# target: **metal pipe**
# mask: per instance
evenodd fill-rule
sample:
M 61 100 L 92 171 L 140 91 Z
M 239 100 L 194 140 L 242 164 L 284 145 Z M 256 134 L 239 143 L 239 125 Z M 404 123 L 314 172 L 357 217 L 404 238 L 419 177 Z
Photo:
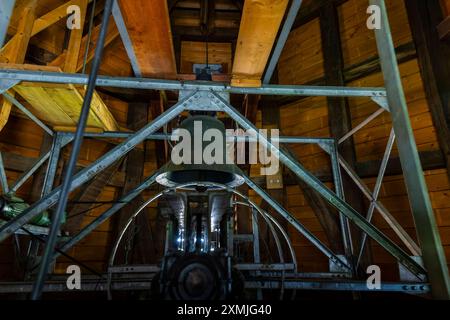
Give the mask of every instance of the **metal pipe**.
M 70 157 L 62 185 L 60 197 L 55 213 L 53 217 L 44 253 L 31 297 L 32 300 L 40 299 L 46 275 L 48 273 L 61 223 L 66 207 L 69 194 L 71 190 L 71 185 L 83 139 L 83 133 L 86 127 L 92 99 L 94 93 L 96 80 L 100 66 L 102 56 L 113 3 L 113 0 L 106 0 L 103 16 L 103 20 L 92 65 L 92 68 L 89 77 L 88 84 L 81 111 Z
M 288 85 L 266 85 L 256 88 L 233 87 L 225 83 L 212 82 L 186 81 L 166 80 L 143 78 L 133 78 L 117 77 L 99 76 L 96 81 L 97 86 L 107 87 L 128 88 L 152 90 L 197 90 L 202 91 L 225 92 L 239 94 L 272 95 L 295 96 L 318 96 L 341 97 L 384 97 L 387 91 L 383 88 L 337 87 L 329 86 L 310 86 Z M 0 72 L 0 79 L 16 80 L 41 83 L 56 83 L 80 85 L 85 85 L 89 82 L 87 75 L 76 74 L 6 69 L 2 69 Z
M 88 32 L 86 46 L 84 54 L 83 61 L 82 74 L 85 74 L 86 68 L 86 63 L 88 58 L 91 41 L 93 25 L 94 23 L 95 14 L 96 4 L 96 0 L 93 0 L 93 4 L 92 5 Z
M 343 169 L 347 172 L 349 176 L 355 183 L 362 192 L 368 199 L 370 201 L 374 203 L 377 209 L 386 221 L 392 228 L 397 235 L 411 252 L 414 255 L 420 255 L 421 249 L 409 235 L 389 212 L 379 201 L 375 201 L 370 190 L 369 189 L 362 180 L 343 158 L 339 155 L 339 161 Z
M 35 116 L 24 106 L 16 99 L 12 96 L 10 95 L 6 92 L 4 92 L 3 95 L 5 98 L 7 100 L 17 107 L 19 109 L 34 122 L 39 126 L 51 136 L 53 136 L 53 131 L 40 120 Z
M 277 44 L 274 49 L 263 80 L 263 84 L 269 84 L 272 77 L 277 64 L 284 47 L 287 40 L 292 27 L 296 19 L 299 10 L 302 4 L 302 0 L 293 0 L 287 16 L 281 32 L 278 38 Z
M 405 181 L 419 241 L 423 248 L 423 262 L 428 271 L 428 275 L 432 288 L 432 294 L 434 298 L 443 299 L 450 299 L 450 278 L 446 259 L 436 222 L 422 168 L 411 124 L 392 37 L 385 1 L 381 0 L 370 0 L 370 4 L 377 6 L 380 10 L 380 27 L 374 30 L 385 84 L 388 93 L 387 97 L 392 115 L 393 126 L 398 140 L 398 148 L 400 159 L 405 176 Z

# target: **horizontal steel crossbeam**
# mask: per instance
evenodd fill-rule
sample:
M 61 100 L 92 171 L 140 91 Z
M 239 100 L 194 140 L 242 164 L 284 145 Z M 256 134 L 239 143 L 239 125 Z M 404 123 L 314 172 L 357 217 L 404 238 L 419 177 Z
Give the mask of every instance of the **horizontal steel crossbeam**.
M 225 92 L 239 94 L 273 95 L 294 96 L 317 96 L 340 97 L 386 97 L 386 90 L 382 88 L 339 87 L 325 86 L 266 85 L 256 88 L 249 88 L 233 87 L 225 83 L 211 82 L 164 80 L 144 78 L 132 78 L 118 77 L 98 76 L 96 82 L 96 86 L 107 87 L 128 88 L 154 90 L 191 90 L 204 91 Z M 82 85 L 87 85 L 89 76 L 81 74 L 56 73 L 52 72 L 28 71 L 9 69 L 4 69 L 0 71 L 0 79 L 13 80 L 42 83 L 56 83 Z

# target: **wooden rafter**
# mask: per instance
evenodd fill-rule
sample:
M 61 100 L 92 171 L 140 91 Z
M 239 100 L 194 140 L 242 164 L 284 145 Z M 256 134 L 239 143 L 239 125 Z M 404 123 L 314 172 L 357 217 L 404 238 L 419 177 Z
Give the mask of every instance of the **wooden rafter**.
M 261 85 L 261 78 L 267 63 L 289 1 L 285 0 L 270 1 L 268 0 L 247 0 L 244 5 L 237 44 L 232 74 L 232 80 L 231 84 L 234 86 L 248 86 L 257 87 Z

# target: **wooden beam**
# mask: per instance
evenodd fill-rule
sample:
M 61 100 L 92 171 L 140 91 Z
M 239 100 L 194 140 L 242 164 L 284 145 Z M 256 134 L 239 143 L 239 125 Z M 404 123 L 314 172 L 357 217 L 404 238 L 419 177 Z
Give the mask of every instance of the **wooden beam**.
M 120 0 L 119 3 L 124 21 L 129 33 L 141 74 L 146 77 L 166 78 L 171 79 L 176 77 L 177 71 L 171 33 L 168 5 L 166 0 Z
M 450 178 L 450 110 L 449 106 L 450 100 L 450 48 L 445 44 L 440 41 L 436 28 L 437 24 L 441 21 L 443 16 L 442 9 L 438 0 L 430 0 L 426 1 L 414 0 L 407 0 L 405 3 L 413 37 L 417 50 L 419 64 L 427 99 L 433 122 L 438 138 L 438 142 L 447 164 L 447 171 Z
M 55 9 L 51 11 L 36 19 L 33 25 L 32 24 L 31 37 L 32 37 L 64 18 L 67 17 L 67 8 L 72 5 L 76 4 L 80 0 L 71 0 L 61 5 Z M 14 45 L 18 40 L 18 37 L 14 36 L 8 42 L 0 51 L 2 53 L 8 53 Z M 93 0 L 86 0 L 90 3 Z
M 97 26 L 93 28 L 89 49 L 87 57 L 86 64 L 87 64 L 93 59 L 95 51 L 96 44 L 100 33 L 101 25 L 97 25 Z M 119 32 L 112 18 L 108 26 L 108 28 L 104 46 L 106 47 L 119 36 Z M 80 72 L 83 68 L 84 53 L 88 44 L 88 37 L 87 35 L 82 39 L 79 52 L 83 53 L 78 56 L 78 60 L 76 66 L 75 72 Z M 66 61 L 67 51 L 65 51 L 48 65 L 51 66 L 63 67 Z
M 232 78 L 231 85 L 236 86 L 257 87 L 261 86 L 261 78 L 265 69 L 289 1 L 285 0 L 270 1 L 268 0 L 246 0 L 244 6 L 240 27 L 232 73 Z
M 359 63 L 348 66 L 343 71 L 345 83 L 347 83 L 361 79 L 381 71 L 381 67 L 379 63 L 379 55 L 375 55 Z M 398 63 L 404 63 L 417 58 L 415 46 L 413 42 L 411 42 L 398 46 L 396 49 Z M 263 96 L 262 102 L 269 104 L 276 104 L 282 106 L 299 101 L 307 97 L 292 97 L 276 96 L 278 97 Z M 324 86 L 326 84 L 324 76 L 310 81 L 304 85 Z
M 80 19 L 81 19 L 80 23 L 81 29 L 73 29 L 71 32 L 69 43 L 67 50 L 65 62 L 64 67 L 62 68 L 64 72 L 70 73 L 74 73 L 76 72 L 78 60 L 80 55 L 82 56 L 82 52 L 80 50 L 81 48 L 84 26 L 87 12 L 88 0 L 77 0 L 75 5 L 79 6 L 80 10 Z
M 37 4 L 37 0 L 30 0 L 28 4 L 24 9 L 22 13 L 21 18 L 16 35 L 16 40 L 13 44 L 8 52 L 4 52 L 0 54 L 0 62 L 17 63 L 24 63 L 26 53 L 29 41 L 31 37 L 31 33 L 35 19 L 35 11 Z M 2 130 L 8 121 L 12 106 L 11 102 L 7 101 L 6 99 L 1 99 L 3 100 L 1 105 L 0 114 L 0 131 Z

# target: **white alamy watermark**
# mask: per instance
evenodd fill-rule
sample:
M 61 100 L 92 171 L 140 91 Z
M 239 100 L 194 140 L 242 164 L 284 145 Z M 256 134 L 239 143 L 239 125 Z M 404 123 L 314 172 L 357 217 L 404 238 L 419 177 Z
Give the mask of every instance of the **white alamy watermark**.
M 66 285 L 69 290 L 81 290 L 81 270 L 79 266 L 77 265 L 69 265 L 66 270 L 66 274 L 70 274 L 69 275 L 66 281 Z
M 66 25 L 69 30 L 72 30 L 77 29 L 77 30 L 81 29 L 81 20 L 82 22 L 81 15 L 81 10 L 80 6 L 76 5 L 71 5 L 67 7 L 67 11 L 66 12 L 69 17 L 68 18 L 66 22 Z
M 366 285 L 369 290 L 381 290 L 381 268 L 377 265 L 370 265 L 369 267 L 368 265 L 366 272 L 369 276 L 366 281 Z
M 370 15 L 367 20 L 366 24 L 368 29 L 371 30 L 377 30 L 381 29 L 381 8 L 377 5 L 369 5 L 367 9 L 367 14 L 369 14 Z
M 178 128 L 174 130 L 171 136 L 171 140 L 177 142 L 174 146 L 171 153 L 171 160 L 175 165 L 194 164 L 200 165 L 201 164 L 209 165 L 218 164 L 261 164 L 260 175 L 275 175 L 279 170 L 279 160 L 278 156 L 279 136 L 279 129 L 273 129 L 270 130 L 262 129 L 258 131 L 252 130 L 245 131 L 241 129 L 226 129 L 225 134 L 220 130 L 216 128 L 209 128 L 203 131 L 203 125 L 202 121 L 194 121 L 194 128 L 193 132 L 183 128 Z M 246 152 L 246 141 L 248 141 L 248 155 Z M 267 146 L 267 140 L 271 142 L 271 146 Z

